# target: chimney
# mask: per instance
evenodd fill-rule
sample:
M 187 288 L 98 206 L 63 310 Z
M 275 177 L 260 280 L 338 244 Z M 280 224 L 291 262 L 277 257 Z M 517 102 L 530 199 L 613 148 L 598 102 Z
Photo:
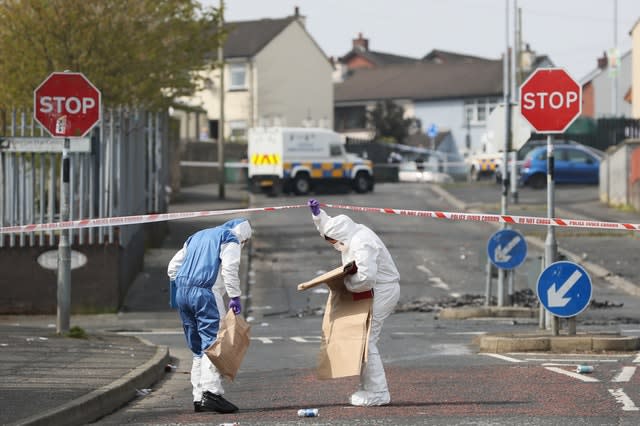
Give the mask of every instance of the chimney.
M 353 49 L 355 50 L 368 51 L 369 49 L 369 40 L 365 38 L 363 38 L 362 33 L 358 33 L 358 37 L 357 39 L 353 39 Z
M 300 11 L 298 6 L 294 6 L 294 18 L 300 22 L 303 27 L 307 26 L 306 25 L 306 17 L 301 15 L 300 16 Z
M 598 58 L 597 59 L 597 65 L 599 69 L 603 69 L 607 68 L 608 62 L 607 52 L 603 52 L 603 56 Z

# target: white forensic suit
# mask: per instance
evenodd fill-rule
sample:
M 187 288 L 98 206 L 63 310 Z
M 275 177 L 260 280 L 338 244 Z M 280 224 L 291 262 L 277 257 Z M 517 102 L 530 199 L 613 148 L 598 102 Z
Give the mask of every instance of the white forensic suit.
M 348 290 L 355 293 L 373 290 L 373 310 L 371 328 L 368 343 L 367 362 L 362 369 L 360 379 L 360 389 L 350 397 L 350 404 L 360 406 L 384 405 L 391 401 L 382 361 L 377 346 L 378 341 L 384 321 L 393 311 L 398 301 L 400 293 L 400 275 L 387 248 L 377 235 L 368 227 L 356 223 L 346 215 L 328 216 L 324 210 L 320 210 L 320 215 L 312 216 L 315 224 L 321 235 L 339 241 L 333 246 L 341 252 L 343 265 L 355 260 L 357 273 L 345 276 L 345 285 Z
M 191 377 L 194 403 L 200 403 L 204 392 L 220 395 L 224 394 L 220 373 L 203 352 L 217 339 L 220 321 L 226 313 L 223 297 L 225 291 L 230 298 L 241 296 L 239 273 L 242 246 L 251 236 L 252 232 L 249 222 L 245 219 L 235 219 L 220 226 L 199 231 L 189 237 L 182 248 L 173 257 L 168 266 L 169 279 L 176 282 L 176 299 L 187 343 L 193 354 Z

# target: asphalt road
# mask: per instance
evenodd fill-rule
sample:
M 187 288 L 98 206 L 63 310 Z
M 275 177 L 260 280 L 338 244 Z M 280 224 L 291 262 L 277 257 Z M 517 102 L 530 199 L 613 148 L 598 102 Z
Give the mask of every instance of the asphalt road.
M 249 286 L 245 309 L 252 324 L 252 343 L 236 382 L 226 384 L 227 398 L 241 407 L 237 414 L 225 415 L 192 412 L 189 378 L 190 360 L 179 325 L 171 320 L 146 323 L 129 332 L 170 347 L 176 369 L 163 382 L 116 413 L 101 420 L 97 424 L 219 424 L 232 421 L 242 425 L 328 424 L 451 425 L 474 424 L 511 425 L 636 425 L 640 416 L 640 374 L 634 373 L 640 360 L 637 354 L 508 354 L 497 356 L 480 354 L 472 339 L 482 333 L 536 331 L 537 320 L 508 319 L 440 320 L 432 307 L 484 292 L 487 239 L 497 228 L 485 223 L 455 222 L 380 214 L 351 213 L 328 209 L 329 214 L 346 213 L 375 230 L 387 244 L 402 274 L 400 305 L 419 307 L 394 314 L 387 320 L 379 346 L 386 366 L 392 400 L 390 407 L 356 408 L 347 405 L 348 396 L 357 386 L 357 378 L 322 381 L 315 379 L 314 372 L 322 316 L 318 313 L 326 298 L 326 292 L 296 292 L 296 284 L 339 265 L 339 255 L 319 237 L 306 207 L 280 213 L 268 212 L 251 215 L 255 236 L 250 248 Z M 364 206 L 453 211 L 449 201 L 423 184 L 381 184 L 373 194 L 324 194 L 318 197 L 321 202 Z M 594 298 L 624 303 L 624 307 L 587 311 L 579 318 L 578 330 L 621 332 L 631 335 L 640 335 L 639 300 L 611 287 L 605 280 L 594 279 Z M 539 250 L 531 247 L 529 258 L 516 276 L 515 290 L 531 288 L 537 272 Z M 307 197 L 268 198 L 253 195 L 251 206 L 306 204 Z M 298 408 L 320 408 L 320 417 L 300 419 L 296 415 Z M 594 365 L 594 373 L 585 376 L 574 373 L 577 364 Z M 475 194 L 492 190 L 488 185 L 461 188 Z M 496 204 L 486 195 L 477 201 L 479 208 Z

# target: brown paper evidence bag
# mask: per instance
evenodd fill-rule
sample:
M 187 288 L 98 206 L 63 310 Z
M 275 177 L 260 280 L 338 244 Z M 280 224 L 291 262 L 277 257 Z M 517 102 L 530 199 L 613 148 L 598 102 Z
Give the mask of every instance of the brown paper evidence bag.
M 361 293 L 352 293 L 345 288 L 344 281 L 345 274 L 345 264 L 313 279 L 297 286 L 298 291 L 303 291 L 326 283 L 330 290 L 322 323 L 322 336 L 316 373 L 319 379 L 327 379 L 359 375 L 364 361 L 366 363 L 368 339 L 370 329 L 373 301 L 372 297 L 364 298 L 353 296 Z
M 230 308 L 226 314 L 225 318 L 221 320 L 217 338 L 211 346 L 205 350 L 205 353 L 219 371 L 221 375 L 233 381 L 239 369 L 250 343 L 250 326 L 241 315 L 235 315 Z

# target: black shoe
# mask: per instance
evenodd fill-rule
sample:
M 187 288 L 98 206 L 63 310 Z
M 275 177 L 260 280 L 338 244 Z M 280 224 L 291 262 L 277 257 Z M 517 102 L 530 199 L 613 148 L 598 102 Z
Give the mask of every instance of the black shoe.
M 202 409 L 202 405 L 201 402 L 197 401 L 195 401 L 193 402 L 194 408 L 194 412 L 200 412 L 205 411 Z
M 204 391 L 202 401 L 199 408 L 203 411 L 214 411 L 220 413 L 232 413 L 238 411 L 238 407 L 233 404 L 225 399 L 220 395 L 214 394 L 208 391 Z

